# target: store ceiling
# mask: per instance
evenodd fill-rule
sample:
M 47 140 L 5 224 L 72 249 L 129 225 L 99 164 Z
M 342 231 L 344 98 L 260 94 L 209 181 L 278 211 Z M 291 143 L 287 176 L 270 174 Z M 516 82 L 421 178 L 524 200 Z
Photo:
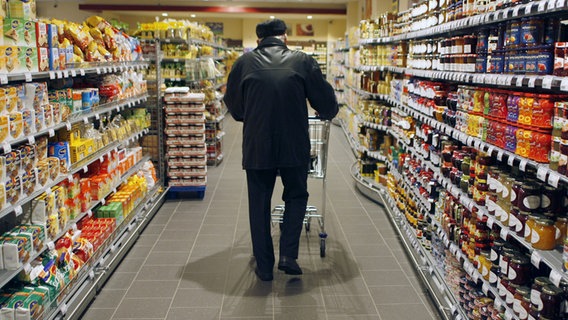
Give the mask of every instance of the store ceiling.
M 40 1 L 69 1 L 78 2 L 80 9 L 94 12 L 107 11 L 113 11 L 120 14 L 160 16 L 164 12 L 168 12 L 170 17 L 188 16 L 193 13 L 198 17 L 222 16 L 229 18 L 249 18 L 253 17 L 266 18 L 273 16 L 283 19 L 290 19 L 305 18 L 310 15 L 315 19 L 326 19 L 345 18 L 347 3 L 355 0 L 273 0 L 257 1 L 245 0 L 211 1 L 206 0 L 198 1 L 170 0 L 96 0 L 36 0 Z

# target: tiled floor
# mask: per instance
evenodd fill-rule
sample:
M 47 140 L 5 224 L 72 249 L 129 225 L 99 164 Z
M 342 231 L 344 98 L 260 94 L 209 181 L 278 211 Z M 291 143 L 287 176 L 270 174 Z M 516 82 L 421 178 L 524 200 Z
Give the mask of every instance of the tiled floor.
M 304 270 L 304 275 L 297 277 L 288 276 L 276 270 L 274 282 L 269 283 L 258 281 L 251 268 L 251 248 L 248 226 L 245 175 L 241 168 L 241 125 L 228 118 L 225 122 L 225 158 L 220 166 L 209 168 L 207 189 L 205 199 L 172 201 L 166 202 L 125 259 L 83 316 L 84 320 L 127 319 L 294 319 L 347 319 L 418 320 L 439 318 L 419 282 L 382 208 L 354 191 L 349 169 L 354 159 L 340 128 L 332 126 L 328 167 L 326 227 L 329 237 L 327 241 L 327 256 L 322 259 L 319 255 L 319 240 L 315 223 L 309 236 L 302 235 L 299 263 Z M 321 180 L 310 180 L 310 203 L 319 206 L 322 192 Z M 280 204 L 280 189 L 276 190 L 273 204 Z M 274 228 L 274 240 L 277 245 L 278 231 Z

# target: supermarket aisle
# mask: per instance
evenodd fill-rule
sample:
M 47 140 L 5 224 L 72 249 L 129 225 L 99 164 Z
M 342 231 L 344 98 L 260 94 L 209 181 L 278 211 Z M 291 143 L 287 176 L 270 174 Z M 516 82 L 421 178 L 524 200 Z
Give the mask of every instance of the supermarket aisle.
M 411 319 L 418 320 L 439 318 L 425 295 L 385 214 L 378 205 L 358 194 L 348 171 L 354 160 L 348 145 L 340 128 L 333 126 L 328 171 L 326 226 L 329 235 L 326 258 L 319 258 L 319 241 L 315 227 L 310 236 L 302 236 L 299 262 L 305 274 L 298 278 L 287 276 L 275 269 L 275 280 L 269 283 L 259 281 L 252 270 L 246 194 L 245 174 L 241 169 L 241 126 L 229 118 L 225 123 L 225 159 L 219 167 L 209 168 L 207 192 L 204 200 L 167 201 L 82 318 L 87 320 L 122 319 L 322 319 Z M 310 204 L 318 205 L 321 198 L 321 183 L 312 180 Z M 279 193 L 277 189 L 274 204 L 280 204 Z M 273 232 L 276 245 L 278 232 L 276 227 Z

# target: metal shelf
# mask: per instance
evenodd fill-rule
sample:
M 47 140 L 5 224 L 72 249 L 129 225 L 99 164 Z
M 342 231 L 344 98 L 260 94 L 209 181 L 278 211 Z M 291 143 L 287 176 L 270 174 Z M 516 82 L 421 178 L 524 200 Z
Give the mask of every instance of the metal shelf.
M 359 45 L 377 44 L 397 42 L 404 40 L 439 37 L 450 33 L 454 34 L 469 31 L 473 29 L 476 30 L 483 26 L 487 26 L 515 19 L 521 19 L 525 17 L 538 16 L 549 16 L 565 14 L 568 6 L 565 0 L 543 0 L 539 1 L 532 1 L 528 3 L 467 17 L 454 21 L 447 22 L 439 25 L 425 28 L 421 30 L 407 32 L 402 34 L 388 37 L 365 39 L 360 40 Z
M 90 74 L 103 74 L 121 72 L 129 70 L 134 70 L 138 71 L 147 68 L 149 64 L 148 61 L 132 61 L 134 62 L 86 63 L 75 65 L 69 65 L 67 69 L 63 70 L 39 72 L 32 72 L 8 74 L 4 73 L 0 75 L 0 84 L 3 85 L 13 82 L 22 81 L 30 82 L 36 79 L 60 79 L 72 77 L 84 76 Z

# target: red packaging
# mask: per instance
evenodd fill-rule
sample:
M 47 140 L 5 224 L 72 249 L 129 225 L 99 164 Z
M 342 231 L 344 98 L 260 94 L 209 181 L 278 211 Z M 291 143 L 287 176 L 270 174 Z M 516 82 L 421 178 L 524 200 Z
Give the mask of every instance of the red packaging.
M 551 135 L 547 133 L 542 133 L 537 131 L 533 131 L 530 143 L 529 158 L 538 162 L 543 163 L 548 163 L 549 161 L 548 155 L 551 148 Z
M 531 125 L 536 126 L 542 128 L 552 128 L 552 122 L 554 114 L 554 100 L 552 96 L 547 94 L 538 94 L 535 99 L 532 108 L 532 114 Z

